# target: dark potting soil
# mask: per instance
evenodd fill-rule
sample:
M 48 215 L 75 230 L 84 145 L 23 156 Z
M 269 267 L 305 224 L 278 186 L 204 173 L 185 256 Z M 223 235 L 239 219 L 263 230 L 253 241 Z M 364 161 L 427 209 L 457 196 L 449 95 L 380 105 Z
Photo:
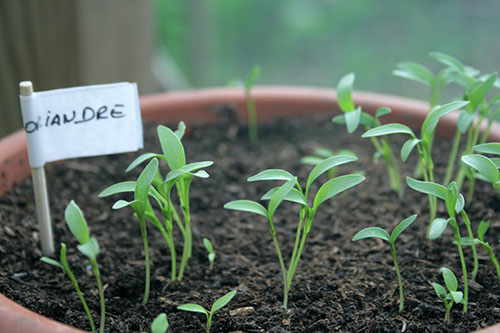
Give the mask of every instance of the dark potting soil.
M 231 290 L 238 290 L 235 298 L 224 308 L 215 314 L 212 332 L 466 332 L 500 322 L 500 285 L 488 255 L 482 248 L 478 248 L 480 269 L 476 283 L 471 283 L 468 314 L 463 314 L 461 305 L 453 306 L 450 325 L 444 324 L 445 307 L 433 292 L 432 282 L 442 283 L 440 267 L 449 266 L 461 280 L 461 266 L 451 230 L 447 230 L 440 239 L 430 242 L 423 235 L 428 223 L 428 198 L 406 187 L 402 201 L 389 189 L 384 165 L 373 163 L 373 149 L 369 141 L 360 139 L 361 131 L 349 136 L 340 125 L 333 125 L 327 115 L 278 120 L 259 128 L 260 142 L 253 146 L 247 142 L 245 128 L 227 120 L 231 114 L 228 110 L 221 113 L 223 121 L 217 125 L 186 124 L 191 132 L 183 140 L 189 162 L 212 160 L 216 163 L 207 169 L 211 178 L 194 180 L 191 189 L 191 203 L 194 244 L 193 254 L 182 282 L 170 283 L 170 255 L 163 237 L 152 225 L 148 226 L 152 267 L 150 302 L 141 306 L 144 283 L 144 251 L 138 223 L 130 209 L 111 210 L 112 204 L 123 196 L 101 199 L 96 194 L 111 184 L 125 180 L 135 180 L 140 170 L 124 173 L 125 168 L 138 154 L 134 153 L 108 157 L 86 158 L 46 166 L 57 250 L 61 242 L 68 244 L 68 260 L 99 326 L 99 304 L 96 285 L 86 259 L 76 251 L 76 243 L 63 221 L 64 209 L 73 198 L 84 212 L 92 235 L 99 240 L 101 250 L 98 261 L 106 291 L 106 332 L 130 332 L 149 331 L 152 320 L 162 312 L 167 313 L 171 332 L 202 332 L 206 323 L 205 315 L 178 311 L 177 306 L 186 303 L 197 303 L 209 308 L 216 299 Z M 288 310 L 282 308 L 282 279 L 267 220 L 257 215 L 222 209 L 226 202 L 238 199 L 258 200 L 274 183 L 265 182 L 247 183 L 248 177 L 266 168 L 279 168 L 291 171 L 304 183 L 311 167 L 300 164 L 299 159 L 321 145 L 336 150 L 347 148 L 354 151 L 360 160 L 340 167 L 338 175 L 365 170 L 366 179 L 363 183 L 325 202 L 318 211 L 291 289 Z M 89 331 L 90 325 L 72 285 L 62 271 L 41 262 L 31 183 L 28 179 L 0 199 L 0 292 L 22 305 L 46 316 Z M 399 221 L 413 214 L 419 214 L 418 220 L 397 239 L 396 248 L 405 290 L 405 309 L 398 313 L 399 298 L 396 276 L 387 243 L 377 240 L 350 241 L 357 231 L 368 226 L 380 226 L 390 232 Z M 491 226 L 485 238 L 495 247 L 495 254 L 500 257 L 500 196 L 487 184 L 478 182 L 475 197 L 468 210 L 474 230 L 481 219 L 491 219 Z M 292 249 L 298 215 L 297 205 L 282 204 L 275 221 L 280 245 L 287 263 Z M 450 145 L 448 141 L 437 138 L 434 153 L 440 180 Z M 155 125 L 145 125 L 146 151 L 160 152 Z M 212 240 L 216 254 L 214 271 L 210 272 L 202 237 Z M 417 161 L 414 156 L 401 167 L 403 176 L 411 175 Z M 405 137 L 391 136 L 397 155 Z M 469 272 L 472 268 L 471 250 L 465 248 Z M 182 249 L 180 234 L 176 234 L 178 257 Z M 445 216 L 444 204 L 439 203 L 439 214 Z M 318 186 L 327 180 L 326 174 L 317 181 Z

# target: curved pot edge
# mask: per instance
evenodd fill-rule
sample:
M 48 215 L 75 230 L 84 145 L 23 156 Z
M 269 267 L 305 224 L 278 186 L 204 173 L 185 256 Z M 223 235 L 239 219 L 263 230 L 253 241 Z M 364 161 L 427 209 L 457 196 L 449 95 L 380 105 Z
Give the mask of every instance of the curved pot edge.
M 213 122 L 217 120 L 217 114 L 213 109 L 222 104 L 231 104 L 237 107 L 239 118 L 244 120 L 245 98 L 242 88 L 210 88 L 197 90 L 162 93 L 140 97 L 141 112 L 144 120 L 159 121 L 167 119 L 171 121 L 206 121 Z M 256 104 L 259 122 L 263 122 L 279 116 L 338 111 L 336 93 L 335 89 L 308 87 L 276 86 L 256 86 L 251 91 Z M 352 94 L 355 104 L 362 106 L 364 111 L 374 114 L 377 108 L 383 106 L 391 108 L 393 112 L 383 118 L 387 121 L 404 123 L 411 127 L 416 128 L 422 123 L 428 111 L 428 104 L 421 101 L 377 93 L 357 91 Z M 18 131 L 0 140 L 0 196 L 17 183 L 29 177 L 31 172 L 28 161 L 24 131 Z M 81 331 L 49 319 L 33 312 L 19 305 L 0 294 L 0 329 L 8 329 L 4 332 L 26 332 L 28 328 L 40 332 L 61 332 L 73 333 Z M 440 120 L 437 130 L 441 135 L 450 136 L 455 132 L 457 115 L 453 113 Z M 500 125 L 496 124 L 491 129 L 490 140 L 500 141 Z M 477 332 L 486 333 L 500 332 L 500 323 Z M 45 331 L 39 326 L 23 326 L 27 325 L 42 325 L 47 325 Z

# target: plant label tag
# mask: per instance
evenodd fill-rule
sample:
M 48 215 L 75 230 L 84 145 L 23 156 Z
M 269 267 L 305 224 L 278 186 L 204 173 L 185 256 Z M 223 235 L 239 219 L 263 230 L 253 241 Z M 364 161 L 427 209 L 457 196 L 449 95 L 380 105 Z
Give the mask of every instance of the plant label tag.
M 30 166 L 34 168 L 42 167 L 47 162 L 70 158 L 94 156 L 136 151 L 143 147 L 142 124 L 136 83 L 121 82 L 117 83 L 68 88 L 39 92 L 35 92 L 29 96 L 20 96 L 20 102 L 22 111 L 23 123 L 26 136 Z

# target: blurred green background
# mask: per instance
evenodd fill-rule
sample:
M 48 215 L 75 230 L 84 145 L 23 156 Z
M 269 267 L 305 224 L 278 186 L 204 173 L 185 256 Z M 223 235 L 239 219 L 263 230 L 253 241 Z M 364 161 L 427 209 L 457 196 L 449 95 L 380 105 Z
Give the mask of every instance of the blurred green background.
M 438 0 L 405 1 L 387 0 L 250 0 L 172 1 L 156 0 L 155 7 L 159 47 L 165 47 L 173 61 L 185 75 L 185 79 L 190 86 L 196 87 L 224 85 L 232 78 L 245 76 L 254 64 L 260 64 L 262 68 L 260 84 L 286 84 L 297 85 L 334 86 L 343 74 L 353 71 L 357 76 L 355 88 L 425 99 L 428 90 L 418 84 L 391 75 L 397 62 L 408 60 L 416 61 L 436 70 L 442 67 L 427 56 L 430 51 L 439 51 L 453 55 L 466 64 L 487 72 L 498 70 L 500 45 L 496 40 L 500 27 L 500 1 Z

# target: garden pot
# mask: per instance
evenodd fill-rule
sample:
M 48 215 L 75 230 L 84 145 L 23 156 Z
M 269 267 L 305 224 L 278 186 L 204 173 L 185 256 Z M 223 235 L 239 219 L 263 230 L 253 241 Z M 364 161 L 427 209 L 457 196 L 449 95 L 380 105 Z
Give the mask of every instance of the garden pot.
M 245 119 L 245 97 L 243 91 L 237 88 L 215 88 L 191 91 L 167 93 L 140 97 L 140 101 L 143 120 L 157 121 L 168 120 L 172 122 L 185 121 L 189 123 L 202 122 L 215 122 L 217 118 L 214 108 L 223 104 L 234 105 L 238 111 L 240 119 Z M 316 113 L 329 113 L 338 110 L 335 89 L 295 87 L 266 87 L 262 86 L 253 88 L 252 93 L 256 103 L 259 122 L 265 122 L 278 117 Z M 384 117 L 384 121 L 403 123 L 413 128 L 418 128 L 428 113 L 428 106 L 425 102 L 387 95 L 365 92 L 355 92 L 353 96 L 356 105 L 362 106 L 364 111 L 373 114 L 378 107 L 386 106 L 392 109 L 392 113 Z M 0 195 L 7 192 L 15 183 L 20 182 L 31 175 L 27 156 L 25 136 L 22 130 L 0 140 Z M 0 332 L 79 332 L 81 331 L 55 322 L 21 307 L 8 299 L 0 295 Z M 456 128 L 456 115 L 453 113 L 440 120 L 437 130 L 440 135 L 452 137 Z M 490 141 L 500 141 L 500 127 L 496 123 L 491 130 Z M 500 332 L 500 325 L 495 325 L 480 332 Z

